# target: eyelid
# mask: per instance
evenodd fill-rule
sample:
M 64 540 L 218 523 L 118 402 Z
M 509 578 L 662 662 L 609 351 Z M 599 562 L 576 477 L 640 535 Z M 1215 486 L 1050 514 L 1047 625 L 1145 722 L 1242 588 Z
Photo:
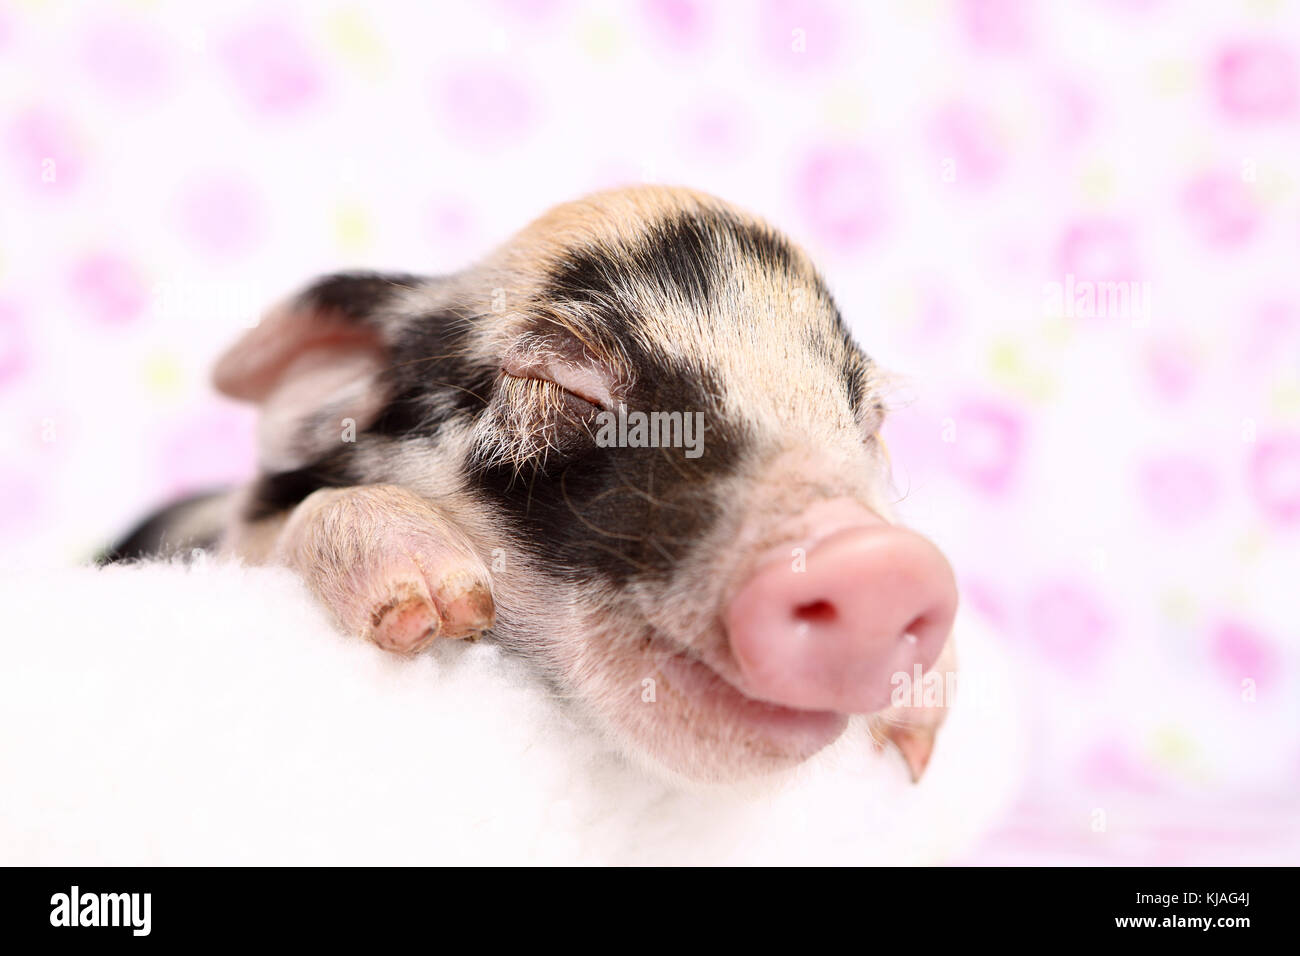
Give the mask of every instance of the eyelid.
M 555 357 L 522 355 L 514 350 L 503 358 L 502 373 L 513 378 L 538 380 L 552 384 L 597 407 L 607 410 L 613 409 L 614 400 L 606 378 L 597 367 L 590 363 L 571 363 Z
M 567 401 L 599 409 L 601 406 L 580 394 L 563 387 L 550 379 L 533 375 L 519 376 L 507 372 L 503 369 L 499 380 L 505 388 L 505 393 L 511 401 L 539 402 L 544 405 L 553 405 L 557 402 Z

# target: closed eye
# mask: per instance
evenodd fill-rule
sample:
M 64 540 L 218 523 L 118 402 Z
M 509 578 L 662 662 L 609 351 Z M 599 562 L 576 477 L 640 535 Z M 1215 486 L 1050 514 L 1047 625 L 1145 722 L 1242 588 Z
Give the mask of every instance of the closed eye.
M 601 409 L 610 410 L 614 408 L 610 377 L 600 365 L 589 361 L 573 361 L 548 350 L 515 348 L 503 357 L 501 368 L 503 378 L 540 382 L 566 392 L 580 400 Z
M 503 368 L 501 372 L 502 388 L 508 399 L 539 403 L 544 407 L 556 407 L 575 412 L 584 417 L 592 411 L 600 411 L 603 407 L 600 401 L 576 390 L 562 385 L 553 380 L 536 375 L 516 375 Z

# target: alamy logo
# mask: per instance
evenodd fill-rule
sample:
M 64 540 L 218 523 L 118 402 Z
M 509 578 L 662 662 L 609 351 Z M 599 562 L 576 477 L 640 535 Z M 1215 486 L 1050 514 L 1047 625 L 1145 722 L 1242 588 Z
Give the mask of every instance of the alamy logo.
M 1094 281 L 1077 279 L 1073 274 L 1066 274 L 1064 283 L 1048 281 L 1044 288 L 1044 314 L 1053 318 L 1098 318 L 1129 319 L 1135 324 L 1143 324 L 1152 318 L 1152 290 L 1150 281 Z
M 93 893 L 81 894 L 78 886 L 73 885 L 69 893 L 56 893 L 51 898 L 50 924 L 56 927 L 131 927 L 135 936 L 149 936 L 151 925 L 151 893 Z
M 619 403 L 617 412 L 601 411 L 596 418 L 598 430 L 594 438 L 598 447 L 614 447 L 651 448 L 666 447 L 685 448 L 685 458 L 698 459 L 703 454 L 704 429 L 704 412 L 658 412 L 628 411 L 625 404 Z

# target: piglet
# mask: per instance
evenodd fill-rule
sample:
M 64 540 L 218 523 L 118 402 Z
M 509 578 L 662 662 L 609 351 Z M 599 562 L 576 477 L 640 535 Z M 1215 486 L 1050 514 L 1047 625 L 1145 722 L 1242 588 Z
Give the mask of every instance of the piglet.
M 218 362 L 214 380 L 221 393 L 259 405 L 260 475 L 246 487 L 177 504 L 148 520 L 109 555 L 119 559 L 198 548 L 295 569 L 344 629 L 395 653 L 412 654 L 436 640 L 484 637 L 528 659 L 559 694 L 635 755 L 697 781 L 737 780 L 797 765 L 836 739 L 859 714 L 902 752 L 915 780 L 926 767 L 944 708 L 913 706 L 899 690 L 917 671 L 951 673 L 956 590 L 950 566 L 936 546 L 891 518 L 888 470 L 878 432 L 884 415 L 883 376 L 853 339 L 817 270 L 799 248 L 772 227 L 714 198 L 682 188 L 642 187 L 601 193 L 549 211 L 476 266 L 448 277 L 353 272 L 322 277 L 271 311 Z

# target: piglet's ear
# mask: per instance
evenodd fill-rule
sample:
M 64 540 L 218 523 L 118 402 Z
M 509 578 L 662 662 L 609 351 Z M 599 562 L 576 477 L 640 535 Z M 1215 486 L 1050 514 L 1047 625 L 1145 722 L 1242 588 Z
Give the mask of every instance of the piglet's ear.
M 388 307 L 405 291 L 417 287 L 423 280 L 416 276 L 351 273 L 326 276 L 268 312 L 261 321 L 221 357 L 214 372 L 214 385 L 226 396 L 260 404 L 259 451 L 263 468 L 282 471 L 307 464 L 337 445 L 344 430 L 364 428 L 380 413 L 384 399 L 377 375 L 389 364 L 385 331 Z
M 319 349 L 338 351 L 384 350 L 378 312 L 403 291 L 416 287 L 423 281 L 419 276 L 370 273 L 343 273 L 326 276 L 272 309 L 217 362 L 213 382 L 219 391 L 233 398 L 257 402 L 265 400 L 301 357 Z

